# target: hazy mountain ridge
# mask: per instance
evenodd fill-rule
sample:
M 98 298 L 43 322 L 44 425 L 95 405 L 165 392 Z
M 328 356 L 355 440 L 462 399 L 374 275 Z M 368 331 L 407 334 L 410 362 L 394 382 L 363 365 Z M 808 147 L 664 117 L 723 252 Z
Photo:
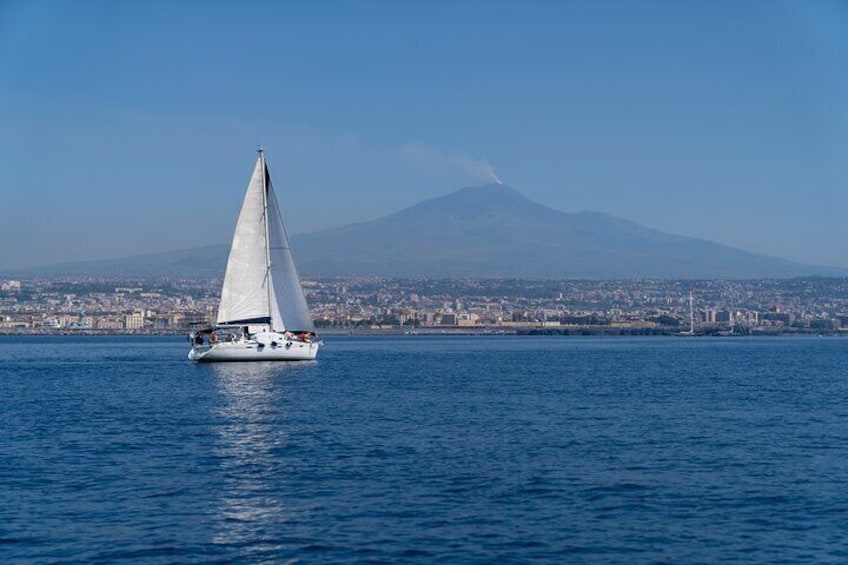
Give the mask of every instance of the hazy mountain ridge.
M 836 273 L 835 269 L 812 267 L 790 261 L 744 251 L 707 241 L 668 234 L 598 212 L 565 213 L 551 209 L 530 200 L 505 185 L 468 187 L 442 197 L 429 200 L 376 220 L 298 236 L 292 239 L 301 272 L 324 275 L 446 276 L 513 277 L 579 277 L 602 278 L 642 277 L 719 277 L 736 278 Z
M 113 259 L 95 260 L 62 263 L 17 270 L 9 273 L 16 276 L 88 276 L 121 278 L 174 277 L 211 277 L 222 277 L 225 269 L 229 245 L 220 244 L 180 250 L 142 254 Z
M 370 275 L 420 277 L 626 278 L 630 277 L 723 278 L 786 277 L 804 275 L 845 275 L 845 270 L 810 266 L 779 258 L 758 254 L 699 239 L 669 234 L 599 212 L 566 213 L 549 208 L 528 199 L 506 185 L 493 184 L 462 189 L 441 197 L 433 198 L 381 218 L 323 231 L 296 235 L 291 239 L 300 272 L 308 276 Z M 222 277 L 229 245 L 216 245 L 193 249 L 135 256 L 123 259 L 69 263 L 19 271 L 28 275 L 160 276 Z

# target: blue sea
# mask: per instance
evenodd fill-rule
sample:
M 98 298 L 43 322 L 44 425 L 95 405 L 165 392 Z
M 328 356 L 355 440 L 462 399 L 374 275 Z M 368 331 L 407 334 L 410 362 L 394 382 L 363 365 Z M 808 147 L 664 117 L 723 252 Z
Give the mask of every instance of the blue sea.
M 193 364 L 186 359 L 188 343 L 180 338 L 100 337 L 0 337 L 0 561 L 7 563 L 285 563 L 589 563 L 848 562 L 848 338 L 616 338 L 481 336 L 477 337 L 392 337 L 328 337 L 317 362 L 282 364 Z

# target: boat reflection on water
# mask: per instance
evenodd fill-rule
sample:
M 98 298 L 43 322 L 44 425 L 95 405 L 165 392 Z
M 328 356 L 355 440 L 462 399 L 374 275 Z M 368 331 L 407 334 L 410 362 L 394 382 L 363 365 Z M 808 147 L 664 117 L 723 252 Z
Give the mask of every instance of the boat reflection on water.
M 286 396 L 286 374 L 297 369 L 294 365 L 269 362 L 215 364 L 210 366 L 217 377 L 220 399 L 215 408 L 215 429 L 218 436 L 214 453 L 219 462 L 223 479 L 219 509 L 215 518 L 216 532 L 212 542 L 216 544 L 241 547 L 243 551 L 263 553 L 282 549 L 273 533 L 283 530 L 280 526 L 287 521 L 285 501 L 280 498 L 281 486 L 285 480 L 285 449 L 288 443 L 288 400 Z

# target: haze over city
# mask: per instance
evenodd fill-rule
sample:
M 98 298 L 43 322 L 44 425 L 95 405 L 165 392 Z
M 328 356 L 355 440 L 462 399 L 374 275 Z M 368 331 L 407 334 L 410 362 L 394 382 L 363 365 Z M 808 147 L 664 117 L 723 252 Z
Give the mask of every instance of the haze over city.
M 664 2 L 463 2 L 444 4 L 375 2 L 360 4 L 30 2 L 0 2 L 0 203 L 0 270 L 177 249 L 228 242 L 258 144 L 265 146 L 291 233 L 304 233 L 372 219 L 469 185 L 503 181 L 531 199 L 564 212 L 599 210 L 650 227 L 810 264 L 848 267 L 848 198 L 845 188 L 848 177 L 848 9 L 843 2 L 668 3 Z

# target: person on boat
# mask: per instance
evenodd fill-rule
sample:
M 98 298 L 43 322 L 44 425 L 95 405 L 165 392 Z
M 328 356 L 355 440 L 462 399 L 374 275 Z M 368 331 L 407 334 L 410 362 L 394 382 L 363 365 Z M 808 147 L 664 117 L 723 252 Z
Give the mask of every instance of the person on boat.
M 211 344 L 215 344 L 218 342 L 218 338 L 217 333 L 213 332 L 210 335 L 210 342 Z

